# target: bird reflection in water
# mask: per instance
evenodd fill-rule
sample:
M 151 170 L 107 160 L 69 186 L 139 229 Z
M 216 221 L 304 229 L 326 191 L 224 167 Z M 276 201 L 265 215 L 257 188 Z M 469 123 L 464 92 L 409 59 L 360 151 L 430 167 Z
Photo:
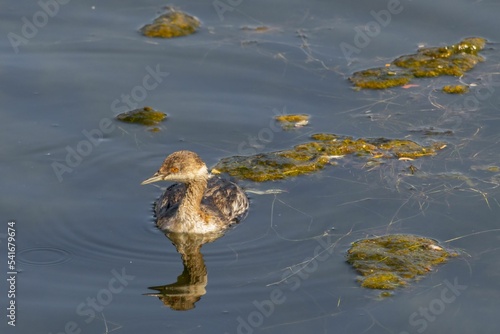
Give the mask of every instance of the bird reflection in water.
M 173 181 L 178 183 L 167 188 L 162 196 L 156 201 L 155 208 L 156 224 L 174 244 L 183 261 L 184 270 L 175 283 L 149 288 L 158 292 L 147 295 L 159 297 L 164 304 L 175 310 L 191 310 L 206 292 L 207 278 L 207 272 L 201 251 L 202 245 L 215 240 L 221 236 L 225 230 L 245 217 L 249 206 L 249 202 L 246 194 L 238 185 L 228 180 L 209 174 L 206 165 L 196 153 L 184 150 L 172 153 L 166 158 L 158 171 L 151 177 L 142 182 L 142 185 L 160 181 Z
M 181 256 L 184 268 L 182 273 L 177 277 L 177 281 L 173 283 L 165 285 L 149 287 L 149 289 L 158 291 L 155 293 L 148 293 L 147 296 L 156 296 L 167 306 L 174 310 L 182 311 L 194 309 L 195 305 L 206 292 L 206 287 L 208 280 L 207 271 L 201 251 L 202 245 L 206 243 L 211 242 L 222 236 L 223 232 L 196 234 L 188 233 L 166 233 L 166 235 L 172 242 Z

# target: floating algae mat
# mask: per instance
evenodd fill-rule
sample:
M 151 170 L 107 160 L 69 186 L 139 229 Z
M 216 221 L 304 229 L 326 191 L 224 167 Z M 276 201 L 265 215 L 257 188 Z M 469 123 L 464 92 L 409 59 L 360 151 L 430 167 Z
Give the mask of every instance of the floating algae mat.
M 295 128 L 299 128 L 304 126 L 308 124 L 310 116 L 306 114 L 287 114 L 285 115 L 280 115 L 275 117 L 276 121 L 281 125 L 284 130 L 289 130 Z
M 413 77 L 410 71 L 392 66 L 388 67 L 374 68 L 362 71 L 356 72 L 349 78 L 357 87 L 369 89 L 384 89 L 404 85 L 410 82 Z
M 323 168 L 328 162 L 328 158 L 318 157 L 311 157 L 309 160 L 303 161 L 291 158 L 284 155 L 287 151 L 275 152 L 254 155 L 246 157 L 242 156 L 231 157 L 222 159 L 213 169 L 211 173 L 216 173 L 225 172 L 236 178 L 252 180 L 252 181 L 261 182 L 272 180 L 283 179 L 299 175 L 313 172 Z
M 201 24 L 199 20 L 195 17 L 179 11 L 169 8 L 169 12 L 156 18 L 152 24 L 148 24 L 141 28 L 141 32 L 144 36 L 156 38 L 171 38 L 189 35 L 195 33 Z
M 469 89 L 467 86 L 463 85 L 445 85 L 444 87 L 443 85 L 442 91 L 449 94 L 461 94 L 465 93 L 469 91 Z
M 442 143 L 435 143 L 430 146 L 422 146 L 410 140 L 403 140 L 379 138 L 375 139 L 355 139 L 351 137 L 341 136 L 333 134 L 321 133 L 310 136 L 313 141 L 294 146 L 292 149 L 246 156 L 238 156 L 225 158 L 220 161 L 211 172 L 216 173 L 225 172 L 234 177 L 259 182 L 281 179 L 314 172 L 323 168 L 329 163 L 331 158 L 350 154 L 374 160 L 396 158 L 414 159 L 425 156 L 435 155 L 438 150 L 447 146 Z
M 354 73 L 349 79 L 357 87 L 369 89 L 383 89 L 407 84 L 412 78 L 431 77 L 435 77 L 444 75 L 455 76 L 462 76 L 465 72 L 470 70 L 479 62 L 485 60 L 477 53 L 483 49 L 486 43 L 485 39 L 477 37 L 472 37 L 463 40 L 457 44 L 447 46 L 437 47 L 420 48 L 416 54 L 406 55 L 399 57 L 386 67 L 374 68 Z
M 449 251 L 438 245 L 435 240 L 413 235 L 387 235 L 379 237 L 361 240 L 353 243 L 347 254 L 347 262 L 351 264 L 362 276 L 359 280 L 362 287 L 374 289 L 391 290 L 407 285 L 410 281 L 418 279 L 432 270 L 437 265 L 446 261 L 450 257 L 458 255 Z
M 167 116 L 165 113 L 157 111 L 150 107 L 145 107 L 141 108 L 122 113 L 117 115 L 116 118 L 121 121 L 128 123 L 133 123 L 140 124 L 148 126 L 156 125 L 165 119 Z

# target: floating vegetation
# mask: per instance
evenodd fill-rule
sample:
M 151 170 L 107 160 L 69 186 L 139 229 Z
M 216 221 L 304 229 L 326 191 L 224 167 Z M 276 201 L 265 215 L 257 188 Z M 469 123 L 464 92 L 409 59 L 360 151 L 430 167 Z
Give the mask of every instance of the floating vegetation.
M 471 169 L 475 171 L 484 171 L 493 172 L 497 173 L 500 172 L 500 167 L 495 165 L 475 165 L 471 166 Z
M 414 77 L 409 71 L 391 66 L 387 67 L 375 68 L 357 72 L 354 73 L 349 79 L 357 87 L 369 89 L 384 89 L 407 84 Z
M 283 129 L 287 130 L 295 128 L 299 128 L 304 126 L 308 124 L 310 116 L 306 114 L 288 114 L 286 115 L 280 115 L 275 117 L 276 121 L 280 123 Z
M 372 139 L 355 138 L 325 133 L 320 133 L 310 136 L 314 141 L 296 145 L 292 149 L 246 156 L 239 156 L 224 158 L 215 166 L 212 172 L 218 173 L 225 172 L 234 177 L 259 182 L 282 179 L 299 175 L 311 173 L 319 170 L 328 165 L 332 157 L 339 157 L 350 154 L 374 160 L 396 158 L 414 159 L 425 156 L 435 155 L 436 151 L 445 147 L 444 143 L 435 143 L 429 146 L 422 146 L 410 140 L 394 140 L 382 138 Z
M 328 163 L 329 159 L 325 157 L 312 157 L 309 159 L 298 160 L 285 156 L 286 150 L 281 152 L 274 152 L 254 155 L 246 157 L 242 156 L 231 157 L 222 159 L 214 168 L 213 173 L 218 173 L 225 172 L 233 176 L 238 178 L 251 180 L 257 182 L 262 182 L 272 180 L 284 179 L 290 177 L 313 172 L 323 168 Z
M 117 115 L 116 118 L 122 122 L 140 124 L 148 126 L 157 125 L 167 117 L 165 113 L 157 111 L 150 107 L 146 106 L 146 107 L 141 108 L 122 113 Z M 150 130 L 156 132 L 157 127 Z
M 408 140 L 391 140 L 380 138 L 382 139 L 376 139 L 377 147 L 388 152 L 397 158 L 405 158 L 414 159 L 425 156 L 435 155 L 437 150 L 444 148 L 446 145 L 442 143 L 435 143 L 428 147 L 424 147 L 412 141 Z
M 463 94 L 469 91 L 469 89 L 467 86 L 463 85 L 445 85 L 442 89 L 443 92 L 450 94 Z
M 444 75 L 457 76 L 462 76 L 465 72 L 470 70 L 479 62 L 485 60 L 477 53 L 483 49 L 486 43 L 486 39 L 475 37 L 463 39 L 457 44 L 448 46 L 421 48 L 415 54 L 405 55 L 396 59 L 387 67 L 369 69 L 364 71 L 356 72 L 349 78 L 355 86 L 362 88 L 373 89 L 383 89 L 407 84 L 414 77 L 435 77 Z
M 347 254 L 347 261 L 362 275 L 359 279 L 362 287 L 373 289 L 392 290 L 406 285 L 412 280 L 418 279 L 432 270 L 437 265 L 446 261 L 450 257 L 458 255 L 449 251 L 438 245 L 436 241 L 427 238 L 411 235 L 387 235 L 379 237 L 361 240 L 353 243 Z
M 201 24 L 199 20 L 195 17 L 179 11 L 169 8 L 169 12 L 160 16 L 154 20 L 152 24 L 148 24 L 140 29 L 141 33 L 145 36 L 155 38 L 171 38 L 189 35 L 195 33 Z
M 424 127 L 416 128 L 409 130 L 412 132 L 418 132 L 426 136 L 450 136 L 454 134 L 453 130 L 447 129 L 443 129 L 431 126 L 429 127 Z
M 253 32 L 260 33 L 264 33 L 268 32 L 272 30 L 272 28 L 265 26 L 245 26 L 241 27 L 241 30 Z
M 443 75 L 460 76 L 474 67 L 479 62 L 485 60 L 477 53 L 483 49 L 486 41 L 481 38 L 468 38 L 455 45 L 440 47 L 432 47 L 419 49 L 416 54 L 403 56 L 393 61 L 393 64 L 397 66 L 410 69 L 415 77 L 435 77 Z

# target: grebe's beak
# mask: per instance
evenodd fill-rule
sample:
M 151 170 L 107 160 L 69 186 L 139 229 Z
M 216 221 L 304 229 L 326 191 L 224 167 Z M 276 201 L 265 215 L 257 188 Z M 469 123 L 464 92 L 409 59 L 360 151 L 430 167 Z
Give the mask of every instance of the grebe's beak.
M 165 180 L 164 179 L 162 175 L 161 175 L 157 172 L 151 177 L 145 180 L 140 184 L 143 185 Z

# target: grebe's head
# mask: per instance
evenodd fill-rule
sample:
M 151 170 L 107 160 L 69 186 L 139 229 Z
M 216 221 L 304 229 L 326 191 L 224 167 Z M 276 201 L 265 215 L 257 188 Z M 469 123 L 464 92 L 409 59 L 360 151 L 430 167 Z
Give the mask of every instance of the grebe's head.
M 171 154 L 166 158 L 158 171 L 151 177 L 140 183 L 143 185 L 159 181 L 173 181 L 186 183 L 198 179 L 205 179 L 208 177 L 208 173 L 206 165 L 196 153 L 189 151 L 178 151 Z

